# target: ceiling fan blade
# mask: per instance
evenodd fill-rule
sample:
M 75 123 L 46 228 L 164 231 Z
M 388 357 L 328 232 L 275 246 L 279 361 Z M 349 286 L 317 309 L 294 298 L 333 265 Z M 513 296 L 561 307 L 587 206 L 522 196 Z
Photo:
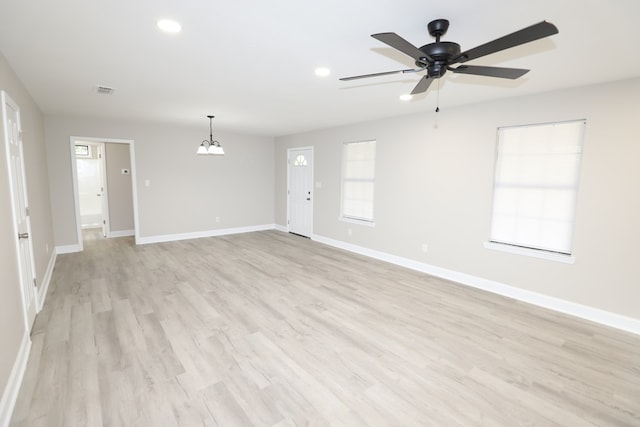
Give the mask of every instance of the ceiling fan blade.
M 456 68 L 451 70 L 455 73 L 476 75 L 512 79 L 517 79 L 525 74 L 530 70 L 524 69 L 497 67 L 483 66 L 461 65 Z
M 354 76 L 340 78 L 339 80 L 343 81 L 347 81 L 365 78 L 396 74 L 401 74 L 417 72 L 425 70 L 421 68 L 419 69 L 408 69 L 383 72 L 369 74 Z
M 433 81 L 434 79 L 427 76 L 422 77 L 411 93 L 411 95 L 414 95 L 426 92 L 429 87 Z
M 552 24 L 546 21 L 543 21 L 536 24 L 476 47 L 462 53 L 450 63 L 461 63 L 497 52 L 549 36 L 558 33 L 558 29 Z
M 374 34 L 370 37 L 372 37 L 407 55 L 411 57 L 416 61 L 426 57 L 425 53 L 421 51 L 415 46 L 395 33 L 391 32 L 387 33 L 382 33 Z

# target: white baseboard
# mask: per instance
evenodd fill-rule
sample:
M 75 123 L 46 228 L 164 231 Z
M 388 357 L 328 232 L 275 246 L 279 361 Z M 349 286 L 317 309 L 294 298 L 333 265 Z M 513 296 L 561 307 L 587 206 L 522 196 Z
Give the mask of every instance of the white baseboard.
M 27 332 L 25 332 L 15 361 L 12 368 L 7 384 L 0 401 L 0 427 L 8 427 L 10 422 L 26 368 L 31 347 L 31 341 Z
M 166 242 L 183 240 L 227 235 L 236 234 L 259 231 L 272 230 L 276 227 L 273 223 L 263 225 L 240 227 L 224 229 L 210 230 L 199 232 L 195 232 L 174 234 L 143 237 L 138 238 L 136 242 L 138 244 L 145 244 Z
M 134 236 L 135 234 L 135 230 L 130 230 L 110 231 L 108 237 L 110 238 L 125 237 Z
M 66 254 L 70 253 L 81 252 L 81 246 L 78 244 L 73 244 L 75 245 L 71 245 L 57 246 L 55 248 L 55 252 L 58 254 Z
M 37 312 L 40 312 L 42 309 L 51 280 L 57 256 L 57 252 L 55 248 L 51 255 L 47 268 L 38 288 L 38 294 L 36 299 L 37 303 Z
M 274 229 L 278 231 L 284 232 L 288 232 L 288 228 L 285 226 L 277 224 L 275 224 Z
M 318 242 L 404 267 L 473 287 L 566 314 L 640 335 L 640 320 L 584 305 L 523 289 L 486 279 L 405 258 L 317 235 L 313 235 L 312 239 Z

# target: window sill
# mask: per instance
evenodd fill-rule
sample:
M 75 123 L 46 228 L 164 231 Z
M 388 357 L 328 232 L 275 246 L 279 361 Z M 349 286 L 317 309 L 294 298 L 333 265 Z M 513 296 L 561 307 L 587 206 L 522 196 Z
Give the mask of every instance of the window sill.
M 375 222 L 371 221 L 357 219 L 340 216 L 337 218 L 341 221 L 350 223 L 357 224 L 369 227 L 375 227 Z
M 571 255 L 561 254 L 541 250 L 519 247 L 506 244 L 491 242 L 485 242 L 483 246 L 487 249 L 500 251 L 515 254 L 538 258 L 568 264 L 575 264 L 575 257 Z

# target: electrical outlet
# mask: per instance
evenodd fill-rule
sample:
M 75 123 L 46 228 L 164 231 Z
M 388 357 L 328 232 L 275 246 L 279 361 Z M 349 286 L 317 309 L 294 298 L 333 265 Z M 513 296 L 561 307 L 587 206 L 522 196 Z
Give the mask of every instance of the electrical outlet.
M 216 223 L 219 223 L 220 221 L 220 217 L 217 216 L 215 219 Z
M 351 228 L 348 228 L 348 232 L 347 230 L 348 236 L 352 236 L 352 232 L 353 233 Z
M 421 246 L 421 248 L 422 252 L 426 253 L 428 251 L 428 247 L 427 243 L 423 243 Z

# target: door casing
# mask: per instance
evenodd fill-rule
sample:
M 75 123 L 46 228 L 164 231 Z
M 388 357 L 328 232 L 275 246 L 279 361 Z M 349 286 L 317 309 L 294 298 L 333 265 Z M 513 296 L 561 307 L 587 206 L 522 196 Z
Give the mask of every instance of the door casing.
M 72 171 L 73 189 L 75 209 L 75 215 L 77 235 L 77 251 L 83 251 L 83 242 L 80 215 L 77 174 L 77 170 L 75 160 L 75 148 L 76 143 L 84 142 L 129 144 L 130 167 L 133 203 L 134 231 L 135 243 L 138 244 L 140 237 L 139 232 L 138 209 L 137 183 L 136 178 L 136 168 L 134 142 L 135 141 L 128 139 L 103 138 L 70 136 L 70 151 Z

